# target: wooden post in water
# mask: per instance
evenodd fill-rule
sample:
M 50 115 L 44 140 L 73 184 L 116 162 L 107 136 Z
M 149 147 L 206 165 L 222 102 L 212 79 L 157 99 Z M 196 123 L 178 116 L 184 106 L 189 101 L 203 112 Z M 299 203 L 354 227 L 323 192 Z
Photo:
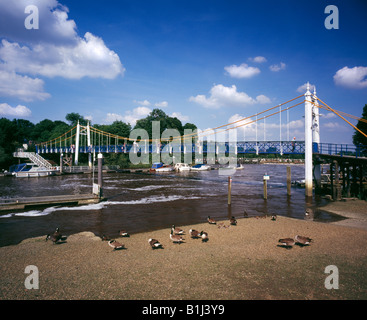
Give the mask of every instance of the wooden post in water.
M 63 153 L 61 153 L 60 156 L 60 174 L 64 173 L 63 172 Z
M 291 195 L 291 167 L 289 166 L 287 166 L 287 196 L 290 197 Z
M 232 179 L 229 175 L 228 180 L 228 206 L 231 206 L 231 189 Z
M 100 199 L 103 195 L 103 176 L 102 169 L 103 161 L 103 157 L 102 153 L 99 153 L 98 156 L 98 176 L 99 194 Z
M 267 180 L 269 180 L 269 177 L 266 173 L 263 177 L 263 186 L 264 196 L 264 200 L 267 200 Z

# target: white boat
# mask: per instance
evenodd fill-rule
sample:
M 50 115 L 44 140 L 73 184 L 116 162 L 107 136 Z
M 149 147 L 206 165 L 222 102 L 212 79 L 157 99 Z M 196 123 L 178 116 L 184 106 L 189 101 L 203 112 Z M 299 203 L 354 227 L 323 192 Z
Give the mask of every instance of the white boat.
M 190 171 L 191 169 L 191 168 L 188 164 L 184 163 L 176 163 L 174 168 L 176 172 L 177 171 L 179 172 L 186 171 Z
M 192 172 L 193 171 L 204 171 L 211 170 L 211 166 L 203 164 L 197 164 L 191 167 Z
M 11 166 L 9 171 L 11 171 L 14 176 L 19 177 L 41 177 L 55 175 L 58 171 L 59 173 L 59 169 L 55 167 L 51 169 L 49 168 L 44 167 L 40 167 L 35 164 L 31 163 L 25 163 L 17 165 Z
M 169 172 L 174 171 L 174 170 L 173 166 L 169 165 L 164 165 L 161 167 L 154 170 L 157 172 Z

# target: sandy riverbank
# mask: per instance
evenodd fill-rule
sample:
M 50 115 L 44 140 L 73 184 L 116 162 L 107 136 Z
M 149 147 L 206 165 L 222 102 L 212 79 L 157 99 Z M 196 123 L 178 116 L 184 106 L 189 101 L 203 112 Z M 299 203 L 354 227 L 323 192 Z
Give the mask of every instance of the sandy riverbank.
M 330 212 L 344 217 L 348 219 L 346 219 L 334 222 L 332 224 L 351 227 L 367 230 L 367 201 L 357 199 L 353 198 L 354 199 L 345 199 L 341 201 L 333 201 L 329 202 L 326 206 L 319 208 L 325 211 Z
M 268 218 L 246 218 L 238 219 L 238 225 L 224 228 L 204 223 L 196 225 L 181 226 L 186 232 L 185 243 L 173 244 L 169 238 L 169 228 L 146 233 L 133 234 L 128 238 L 115 237 L 126 245 L 126 250 L 115 251 L 104 241 L 89 232 L 70 235 L 65 243 L 54 245 L 43 237 L 28 239 L 17 245 L 0 248 L 0 299 L 170 299 L 206 299 L 210 300 L 243 299 L 367 299 L 367 231 L 363 229 L 281 217 L 274 221 Z M 313 239 L 312 245 L 305 247 L 294 246 L 290 251 L 278 246 L 278 238 L 293 237 L 297 234 L 308 236 Z M 324 283 L 327 276 L 324 271 L 327 265 L 337 265 L 340 274 L 339 289 L 326 290 Z M 36 265 L 39 271 L 39 289 L 26 290 L 24 283 L 27 276 L 25 269 L 27 265 Z M 210 239 L 205 243 L 190 238 L 188 232 L 190 228 L 208 231 Z M 147 242 L 149 238 L 156 238 L 162 242 L 164 249 L 152 250 Z M 228 221 L 222 221 L 228 226 Z

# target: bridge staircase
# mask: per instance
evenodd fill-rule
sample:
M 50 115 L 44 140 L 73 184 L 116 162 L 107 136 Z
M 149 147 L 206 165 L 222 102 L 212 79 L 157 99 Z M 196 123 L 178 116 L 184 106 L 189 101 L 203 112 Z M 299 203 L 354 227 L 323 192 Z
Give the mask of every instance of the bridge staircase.
M 44 167 L 50 169 L 54 169 L 54 166 L 48 161 L 38 154 L 34 152 L 26 152 L 22 149 L 18 149 L 17 151 L 13 153 L 14 158 L 15 157 L 22 158 L 27 158 L 33 163 L 40 167 Z

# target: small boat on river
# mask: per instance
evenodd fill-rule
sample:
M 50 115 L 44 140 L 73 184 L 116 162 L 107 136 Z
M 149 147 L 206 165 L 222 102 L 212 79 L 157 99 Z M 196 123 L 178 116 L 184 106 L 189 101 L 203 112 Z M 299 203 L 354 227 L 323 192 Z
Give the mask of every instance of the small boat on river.
M 192 172 L 193 171 L 204 171 L 211 170 L 211 166 L 203 164 L 197 164 L 191 167 Z
M 40 167 L 33 163 L 23 163 L 21 164 L 13 165 L 9 168 L 9 172 L 11 172 L 13 176 L 20 177 L 39 177 L 50 176 L 54 175 L 60 170 L 55 167 L 53 168 Z
M 179 172 L 186 171 L 190 171 L 191 169 L 191 168 L 188 164 L 184 163 L 176 163 L 174 169 Z

